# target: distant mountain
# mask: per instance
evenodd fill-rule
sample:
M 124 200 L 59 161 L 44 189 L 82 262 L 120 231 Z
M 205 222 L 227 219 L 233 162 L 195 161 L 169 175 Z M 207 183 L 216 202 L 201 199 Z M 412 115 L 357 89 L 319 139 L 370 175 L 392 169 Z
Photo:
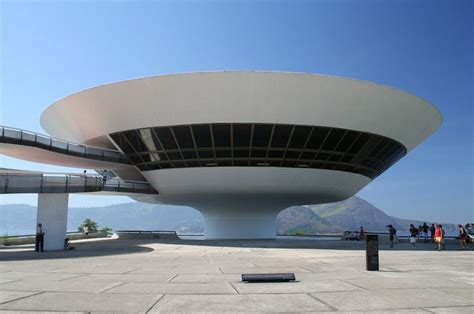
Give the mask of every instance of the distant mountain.
M 317 215 L 329 221 L 333 225 L 338 226 L 346 230 L 354 230 L 359 229 L 361 225 L 368 230 L 386 230 L 386 225 L 391 224 L 398 228 L 406 228 L 406 223 L 400 223 L 397 218 L 389 216 L 368 202 L 356 196 L 337 203 L 309 206 Z M 418 226 L 418 222 L 412 222 Z
M 10 233 L 10 230 L 28 230 L 30 229 L 35 230 L 36 216 L 36 207 L 24 204 L 13 204 L 9 205 L 0 205 L 0 230 L 1 234 Z
M 355 196 L 343 201 L 334 203 L 319 205 L 311 205 L 307 206 L 317 215 L 330 223 L 332 227 L 342 230 L 358 230 L 362 225 L 366 230 L 373 231 L 379 231 L 386 230 L 386 226 L 391 224 L 400 231 L 408 230 L 410 223 L 416 226 L 423 225 L 423 221 L 407 219 L 403 219 L 387 215 L 384 212 L 360 197 Z M 456 227 L 452 224 L 442 224 L 447 232 L 453 232 Z M 427 224 L 431 225 L 431 222 L 425 221 Z
M 379 231 L 386 230 L 385 225 L 392 224 L 400 231 L 408 230 L 409 224 L 422 225 L 422 221 L 403 219 L 389 216 L 368 202 L 358 197 L 353 197 L 340 202 L 320 205 L 297 206 L 288 208 L 280 213 L 277 219 L 277 234 L 288 234 L 296 232 L 303 232 L 307 234 L 324 233 L 337 233 L 347 230 L 358 230 L 361 225 L 368 231 Z M 179 233 L 203 233 L 203 216 L 193 208 L 133 202 L 103 207 L 83 208 L 70 208 L 68 215 L 68 230 L 74 231 L 86 218 L 90 218 L 98 223 L 99 227 L 109 227 L 115 230 L 126 229 L 149 230 L 175 230 Z M 36 208 L 30 205 L 17 204 L 13 205 L 0 205 L 0 234 L 33 233 L 36 220 Z M 454 232 L 455 228 L 454 224 L 444 224 L 448 232 Z
M 331 222 L 317 215 L 311 208 L 304 206 L 294 206 L 283 211 L 278 215 L 277 222 L 277 234 L 290 234 L 296 232 L 303 232 L 306 234 L 313 234 L 323 232 L 341 232 L 341 227 L 333 226 Z

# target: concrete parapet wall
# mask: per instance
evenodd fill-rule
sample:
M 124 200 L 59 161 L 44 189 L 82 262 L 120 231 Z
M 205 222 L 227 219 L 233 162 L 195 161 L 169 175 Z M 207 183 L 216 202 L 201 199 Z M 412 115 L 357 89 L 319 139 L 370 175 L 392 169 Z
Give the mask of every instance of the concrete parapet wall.
M 23 237 L 22 237 L 0 238 L 0 245 L 15 245 L 34 244 L 35 242 L 35 236 L 31 235 L 33 236 Z M 104 232 L 98 232 L 96 233 L 89 233 L 88 237 L 86 238 L 104 238 L 108 235 Z M 67 237 L 71 240 L 76 240 L 85 239 L 84 235 L 80 233 L 76 233 L 78 234 L 68 234 Z
M 121 232 L 119 231 L 115 233 L 118 235 L 118 236 L 120 240 L 128 240 L 149 239 L 167 239 L 178 240 L 179 238 L 176 233 L 164 232 L 148 232 L 144 231 L 126 232 Z
M 378 238 L 380 244 L 390 244 L 389 235 L 382 234 L 381 236 L 379 233 Z M 394 243 L 409 243 L 409 237 L 405 236 L 401 237 L 395 237 Z M 448 243 L 459 242 L 459 239 L 453 238 L 454 237 L 450 237 L 445 239 L 445 242 Z M 424 239 L 422 238 L 417 238 L 416 242 L 419 243 L 424 243 Z M 341 236 L 341 240 L 346 240 L 345 235 Z M 365 238 L 361 240 L 361 241 L 365 241 Z M 428 241 L 431 242 L 431 239 Z M 351 241 L 349 240 L 347 240 L 347 241 Z

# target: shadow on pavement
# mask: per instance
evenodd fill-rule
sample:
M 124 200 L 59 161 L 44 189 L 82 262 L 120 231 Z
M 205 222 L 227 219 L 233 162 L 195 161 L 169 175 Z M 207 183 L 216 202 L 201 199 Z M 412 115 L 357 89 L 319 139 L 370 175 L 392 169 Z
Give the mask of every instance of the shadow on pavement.
M 152 252 L 154 249 L 145 245 L 147 244 L 154 243 L 156 241 L 140 240 L 131 241 L 125 240 L 108 240 L 104 240 L 74 243 L 70 244 L 76 249 L 70 250 L 47 252 L 34 252 L 34 245 L 11 246 L 0 248 L 0 261 L 33 260 L 54 259 L 69 258 L 79 258 L 88 257 L 107 256 L 142 253 Z

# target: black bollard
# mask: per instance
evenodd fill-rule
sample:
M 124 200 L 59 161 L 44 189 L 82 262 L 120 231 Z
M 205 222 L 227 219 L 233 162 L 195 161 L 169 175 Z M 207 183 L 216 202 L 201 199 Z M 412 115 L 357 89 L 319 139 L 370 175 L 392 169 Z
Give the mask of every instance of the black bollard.
M 379 264 L 378 243 L 378 235 L 366 235 L 366 267 L 367 271 L 378 271 L 379 269 Z

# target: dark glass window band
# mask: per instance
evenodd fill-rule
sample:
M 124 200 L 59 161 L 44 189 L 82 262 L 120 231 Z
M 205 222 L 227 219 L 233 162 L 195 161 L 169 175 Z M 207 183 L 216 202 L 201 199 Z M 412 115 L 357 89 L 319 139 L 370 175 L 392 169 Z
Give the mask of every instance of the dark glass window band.
M 374 179 L 406 154 L 406 148 L 400 143 L 394 140 L 380 135 L 357 131 L 330 127 L 280 124 L 244 123 L 217 123 L 215 124 L 201 124 L 169 126 L 137 129 L 114 133 L 110 136 L 120 148 L 140 170 L 144 171 L 160 169 L 189 167 L 242 166 L 258 167 L 262 166 L 328 169 L 357 173 Z

